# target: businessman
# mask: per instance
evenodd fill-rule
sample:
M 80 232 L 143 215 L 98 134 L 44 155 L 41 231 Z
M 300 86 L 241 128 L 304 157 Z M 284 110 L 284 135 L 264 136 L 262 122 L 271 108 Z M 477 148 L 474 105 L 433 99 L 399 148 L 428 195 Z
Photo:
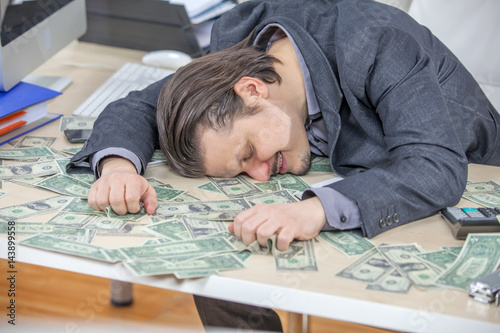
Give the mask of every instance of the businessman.
M 478 85 L 456 57 L 428 30 L 397 9 L 370 1 L 254 1 L 243 3 L 217 21 L 212 31 L 211 54 L 195 60 L 169 77 L 108 106 L 96 122 L 92 135 L 81 152 L 72 159 L 71 169 L 90 166 L 100 178 L 91 188 L 89 205 L 101 210 L 110 205 L 119 214 L 138 211 L 141 201 L 149 213 L 153 213 L 157 203 L 156 195 L 142 175 L 156 145 L 161 147 L 171 168 L 182 175 L 191 177 L 210 176 L 231 177 L 244 173 L 262 182 L 277 173 L 306 174 L 313 156 L 328 156 L 333 170 L 346 179 L 323 188 L 306 191 L 301 202 L 287 204 L 259 205 L 239 214 L 229 228 L 247 244 L 256 240 L 264 246 L 271 235 L 277 234 L 278 249 L 286 249 L 293 239 L 305 240 L 314 237 L 322 230 L 342 230 L 358 228 L 368 237 L 433 214 L 442 208 L 458 202 L 467 181 L 467 162 L 500 166 L 500 116 L 484 95 Z M 281 325 L 276 313 L 245 306 L 238 307 L 227 302 L 194 297 L 204 326 L 217 325 L 281 331 Z M 250 320 L 250 314 L 257 314 L 261 321 Z

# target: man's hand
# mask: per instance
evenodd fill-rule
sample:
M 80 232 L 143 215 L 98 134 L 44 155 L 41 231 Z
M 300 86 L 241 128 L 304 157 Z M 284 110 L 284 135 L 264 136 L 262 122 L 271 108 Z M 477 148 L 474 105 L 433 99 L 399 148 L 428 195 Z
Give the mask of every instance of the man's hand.
M 91 187 L 88 198 L 88 202 L 91 207 L 97 210 L 104 210 L 110 205 L 115 213 L 122 215 L 127 213 L 137 213 L 140 209 L 140 202 L 143 202 L 146 210 L 148 214 L 154 214 L 158 203 L 155 191 L 143 176 L 138 175 L 135 166 L 129 160 L 116 156 L 112 156 L 104 159 L 100 162 L 101 172 L 101 176 Z
M 235 219 L 233 224 L 229 225 L 229 231 L 233 233 L 238 237 L 242 238 L 243 242 L 247 245 L 257 240 L 260 245 L 267 246 L 267 240 L 274 234 L 278 234 L 277 239 L 277 248 L 280 250 L 286 250 L 291 242 L 295 239 L 300 240 L 308 240 L 313 238 L 318 235 L 326 222 L 326 218 L 323 207 L 319 198 L 315 197 L 295 203 L 273 204 L 260 204 L 238 214 Z

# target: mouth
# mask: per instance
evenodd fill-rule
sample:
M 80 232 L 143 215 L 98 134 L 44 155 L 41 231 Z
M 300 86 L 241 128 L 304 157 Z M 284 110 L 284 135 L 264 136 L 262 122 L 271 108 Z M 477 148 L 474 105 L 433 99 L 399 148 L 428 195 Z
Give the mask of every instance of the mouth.
M 285 158 L 282 153 L 283 152 L 278 152 L 278 173 L 285 174 L 287 170 L 287 162 Z

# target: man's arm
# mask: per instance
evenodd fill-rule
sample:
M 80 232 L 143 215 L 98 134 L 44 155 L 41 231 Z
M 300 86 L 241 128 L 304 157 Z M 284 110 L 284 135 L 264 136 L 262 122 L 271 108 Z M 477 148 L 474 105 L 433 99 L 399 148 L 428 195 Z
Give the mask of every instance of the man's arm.
M 103 210 L 110 205 L 117 214 L 134 213 L 140 211 L 140 202 L 144 202 L 144 207 L 149 214 L 153 214 L 157 206 L 157 198 L 154 190 L 142 176 L 157 144 L 158 136 L 156 122 L 156 103 L 162 88 L 168 77 L 153 84 L 141 91 L 133 91 L 126 97 L 108 105 L 96 121 L 90 137 L 80 152 L 73 157 L 67 167 L 68 173 L 81 172 L 94 172 L 98 180 L 92 185 L 88 200 L 89 204 L 96 210 Z
M 166 77 L 142 90 L 129 93 L 126 97 L 109 104 L 99 116 L 96 121 L 90 137 L 85 144 L 80 152 L 75 154 L 68 165 L 68 172 L 82 172 L 88 171 L 92 157 L 96 152 L 109 148 L 120 148 L 128 150 L 139 159 L 141 166 L 139 173 L 143 174 L 157 144 L 158 136 L 156 122 L 156 109 L 158 97 L 164 84 L 170 77 Z

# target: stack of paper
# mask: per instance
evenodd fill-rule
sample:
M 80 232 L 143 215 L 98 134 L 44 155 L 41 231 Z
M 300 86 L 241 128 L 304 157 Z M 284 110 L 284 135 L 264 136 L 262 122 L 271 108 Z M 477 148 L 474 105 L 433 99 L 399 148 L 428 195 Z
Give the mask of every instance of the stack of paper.
M 7 92 L 0 92 L 0 145 L 8 142 L 37 128 L 63 116 L 59 114 L 53 114 L 47 113 L 47 100 L 62 93 L 56 91 L 32 84 L 22 82 L 17 85 Z

